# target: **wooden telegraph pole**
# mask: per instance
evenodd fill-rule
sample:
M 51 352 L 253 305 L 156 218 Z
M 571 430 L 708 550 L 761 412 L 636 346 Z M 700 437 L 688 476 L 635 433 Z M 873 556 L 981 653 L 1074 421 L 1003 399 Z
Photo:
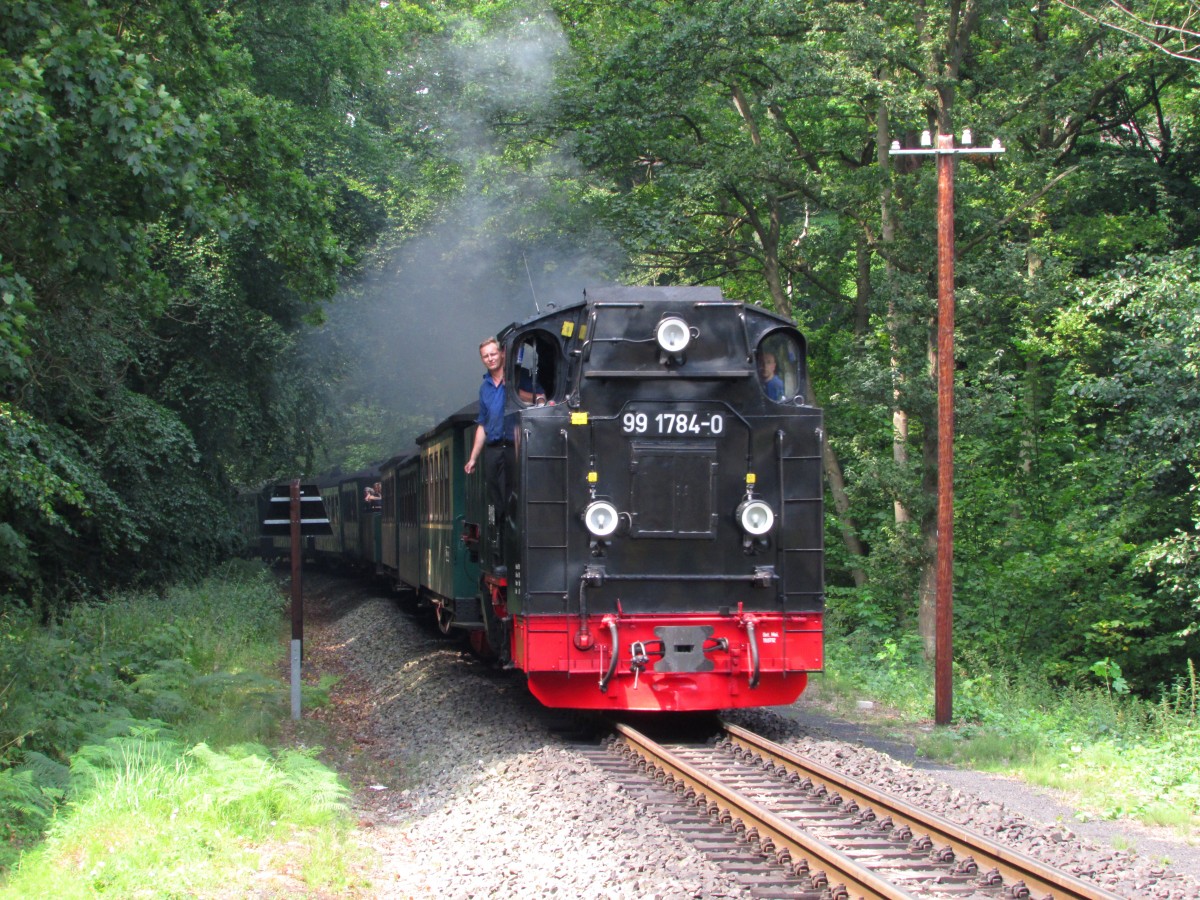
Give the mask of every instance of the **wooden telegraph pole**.
M 1005 152 L 998 139 L 988 148 L 971 147 L 971 132 L 964 129 L 961 147 L 956 147 L 953 134 L 938 134 L 936 148 L 932 147 L 928 130 L 921 135 L 922 149 L 901 149 L 898 141 L 892 142 L 889 155 L 936 155 L 938 182 L 937 224 L 938 276 L 937 382 L 938 388 L 938 472 L 935 646 L 935 723 L 947 726 L 952 720 L 953 588 L 953 523 L 954 359 L 955 271 L 954 174 L 957 155 L 996 154 Z

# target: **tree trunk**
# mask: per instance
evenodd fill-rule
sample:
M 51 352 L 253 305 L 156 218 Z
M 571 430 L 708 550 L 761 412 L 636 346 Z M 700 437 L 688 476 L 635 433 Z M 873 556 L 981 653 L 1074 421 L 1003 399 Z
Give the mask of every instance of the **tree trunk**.
M 862 560 L 865 556 L 865 551 L 857 535 L 855 525 L 849 515 L 850 504 L 846 493 L 843 475 L 838 461 L 827 440 L 823 444 L 823 464 L 827 480 L 834 503 L 835 510 L 838 516 L 843 539 L 852 558 Z M 863 588 L 867 581 L 865 572 L 861 565 L 853 565 L 849 571 L 857 588 Z
M 901 387 L 903 378 L 899 365 L 897 332 L 899 325 L 891 290 L 889 291 L 887 322 L 891 352 L 891 367 L 893 387 L 893 406 L 892 413 L 893 435 L 893 459 L 899 470 L 904 471 L 908 465 L 908 447 L 909 427 L 907 411 L 902 407 Z M 877 117 L 877 160 L 884 175 L 880 201 L 881 213 L 881 238 L 885 245 L 895 241 L 895 224 L 892 212 L 891 170 L 889 150 L 890 144 L 890 125 L 886 102 L 880 100 Z M 902 498 L 897 495 L 894 499 L 894 518 L 898 526 L 910 522 L 910 514 Z M 885 265 L 886 276 L 890 289 L 894 268 L 888 261 Z
M 933 523 L 924 532 L 923 542 L 924 556 L 928 561 L 922 564 L 918 592 L 919 601 L 918 620 L 918 627 L 925 659 L 931 662 L 936 659 L 936 613 L 937 607 L 936 576 L 936 560 L 937 544 L 936 517 Z
M 1038 427 L 1040 403 L 1038 394 L 1039 378 L 1039 365 L 1032 349 L 1025 356 L 1024 416 L 1020 445 L 1020 467 L 1026 477 L 1032 477 L 1038 444 Z M 1032 284 L 1037 278 L 1044 264 L 1042 257 L 1036 250 L 1032 249 L 1033 240 L 1030 240 L 1031 247 L 1027 256 L 1027 273 Z M 1034 222 L 1031 232 L 1031 237 L 1038 237 L 1044 229 L 1040 227 L 1041 220 L 1039 216 Z
M 935 502 L 929 505 L 929 510 L 921 519 L 921 531 L 923 548 L 919 589 L 918 627 L 926 660 L 934 661 L 936 654 L 936 577 L 938 540 L 937 525 L 938 443 L 937 423 L 935 417 L 930 426 L 923 430 L 922 448 L 923 468 L 922 488 L 924 493 L 935 498 Z M 931 372 L 937 373 L 938 360 L 935 323 L 931 324 L 929 337 L 928 354 Z
M 823 449 L 823 467 L 838 518 L 844 542 L 852 559 L 860 560 L 865 558 L 865 552 L 853 521 L 849 514 L 850 504 L 846 491 L 844 477 L 838 460 L 827 439 L 822 441 Z M 851 565 L 850 574 L 857 588 L 865 587 L 867 579 L 862 565 Z M 816 404 L 810 383 L 806 388 L 806 400 L 811 406 Z
M 747 220 L 758 236 L 763 256 L 763 271 L 776 311 L 791 318 L 791 299 L 781 275 L 779 249 L 783 217 L 781 205 L 777 197 L 771 194 L 766 197 L 767 221 L 763 222 L 754 203 L 742 196 L 739 191 L 733 189 L 732 193 L 744 208 Z M 762 146 L 762 138 L 750 104 L 739 84 L 732 84 L 731 89 L 731 101 L 746 127 L 752 143 L 756 147 Z
M 872 292 L 870 276 L 871 270 L 871 250 L 865 234 L 860 234 L 856 247 L 857 276 L 856 281 L 856 293 L 854 315 L 854 332 L 856 336 L 861 337 L 867 334 L 870 326 L 869 319 L 869 303 Z

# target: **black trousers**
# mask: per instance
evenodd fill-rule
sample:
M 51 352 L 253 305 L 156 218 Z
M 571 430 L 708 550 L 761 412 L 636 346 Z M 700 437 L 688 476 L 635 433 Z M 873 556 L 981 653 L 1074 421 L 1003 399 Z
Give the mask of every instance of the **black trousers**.
M 484 474 L 489 490 L 489 496 L 494 507 L 497 525 L 505 518 L 508 500 L 511 490 L 511 482 L 507 458 L 507 447 L 503 445 L 487 445 L 484 449 Z

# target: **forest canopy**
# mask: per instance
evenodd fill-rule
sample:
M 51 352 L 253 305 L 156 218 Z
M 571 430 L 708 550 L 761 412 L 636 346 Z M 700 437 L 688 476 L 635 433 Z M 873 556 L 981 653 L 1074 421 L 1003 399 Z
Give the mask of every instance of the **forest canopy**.
M 963 155 L 956 169 L 956 613 L 962 653 L 1021 660 L 1057 679 L 1080 679 L 1097 660 L 1112 660 L 1144 692 L 1179 676 L 1200 642 L 1200 88 L 1184 25 L 1197 10 L 1190 1 L 1154 5 L 1155 21 L 1101 0 L 823 3 L 752 0 L 587 2 L 114 2 L 13 0 L 0 23 L 0 583 L 6 605 L 61 601 L 200 571 L 238 546 L 237 491 L 334 464 L 350 469 L 398 451 L 456 402 L 459 381 L 403 362 L 405 346 L 472 346 L 527 297 L 573 299 L 589 280 L 710 285 L 793 318 L 808 336 L 815 402 L 826 409 L 830 625 L 866 646 L 888 637 L 928 650 L 932 634 L 936 483 L 936 181 L 933 162 L 889 155 L 893 140 L 914 147 L 922 130 L 1003 143 L 1004 155 Z M 379 299 L 410 291 L 404 314 L 380 313 Z M 441 316 L 472 325 L 441 333 Z M 469 351 L 456 368 L 477 379 Z

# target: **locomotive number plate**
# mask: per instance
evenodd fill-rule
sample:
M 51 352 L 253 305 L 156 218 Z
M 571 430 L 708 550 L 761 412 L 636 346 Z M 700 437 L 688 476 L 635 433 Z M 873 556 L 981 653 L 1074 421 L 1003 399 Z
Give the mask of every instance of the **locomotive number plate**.
M 685 437 L 698 436 L 718 436 L 724 433 L 725 419 L 721 413 L 695 412 L 641 412 L 627 411 L 621 417 L 622 430 L 625 434 L 636 435 L 673 436 Z

